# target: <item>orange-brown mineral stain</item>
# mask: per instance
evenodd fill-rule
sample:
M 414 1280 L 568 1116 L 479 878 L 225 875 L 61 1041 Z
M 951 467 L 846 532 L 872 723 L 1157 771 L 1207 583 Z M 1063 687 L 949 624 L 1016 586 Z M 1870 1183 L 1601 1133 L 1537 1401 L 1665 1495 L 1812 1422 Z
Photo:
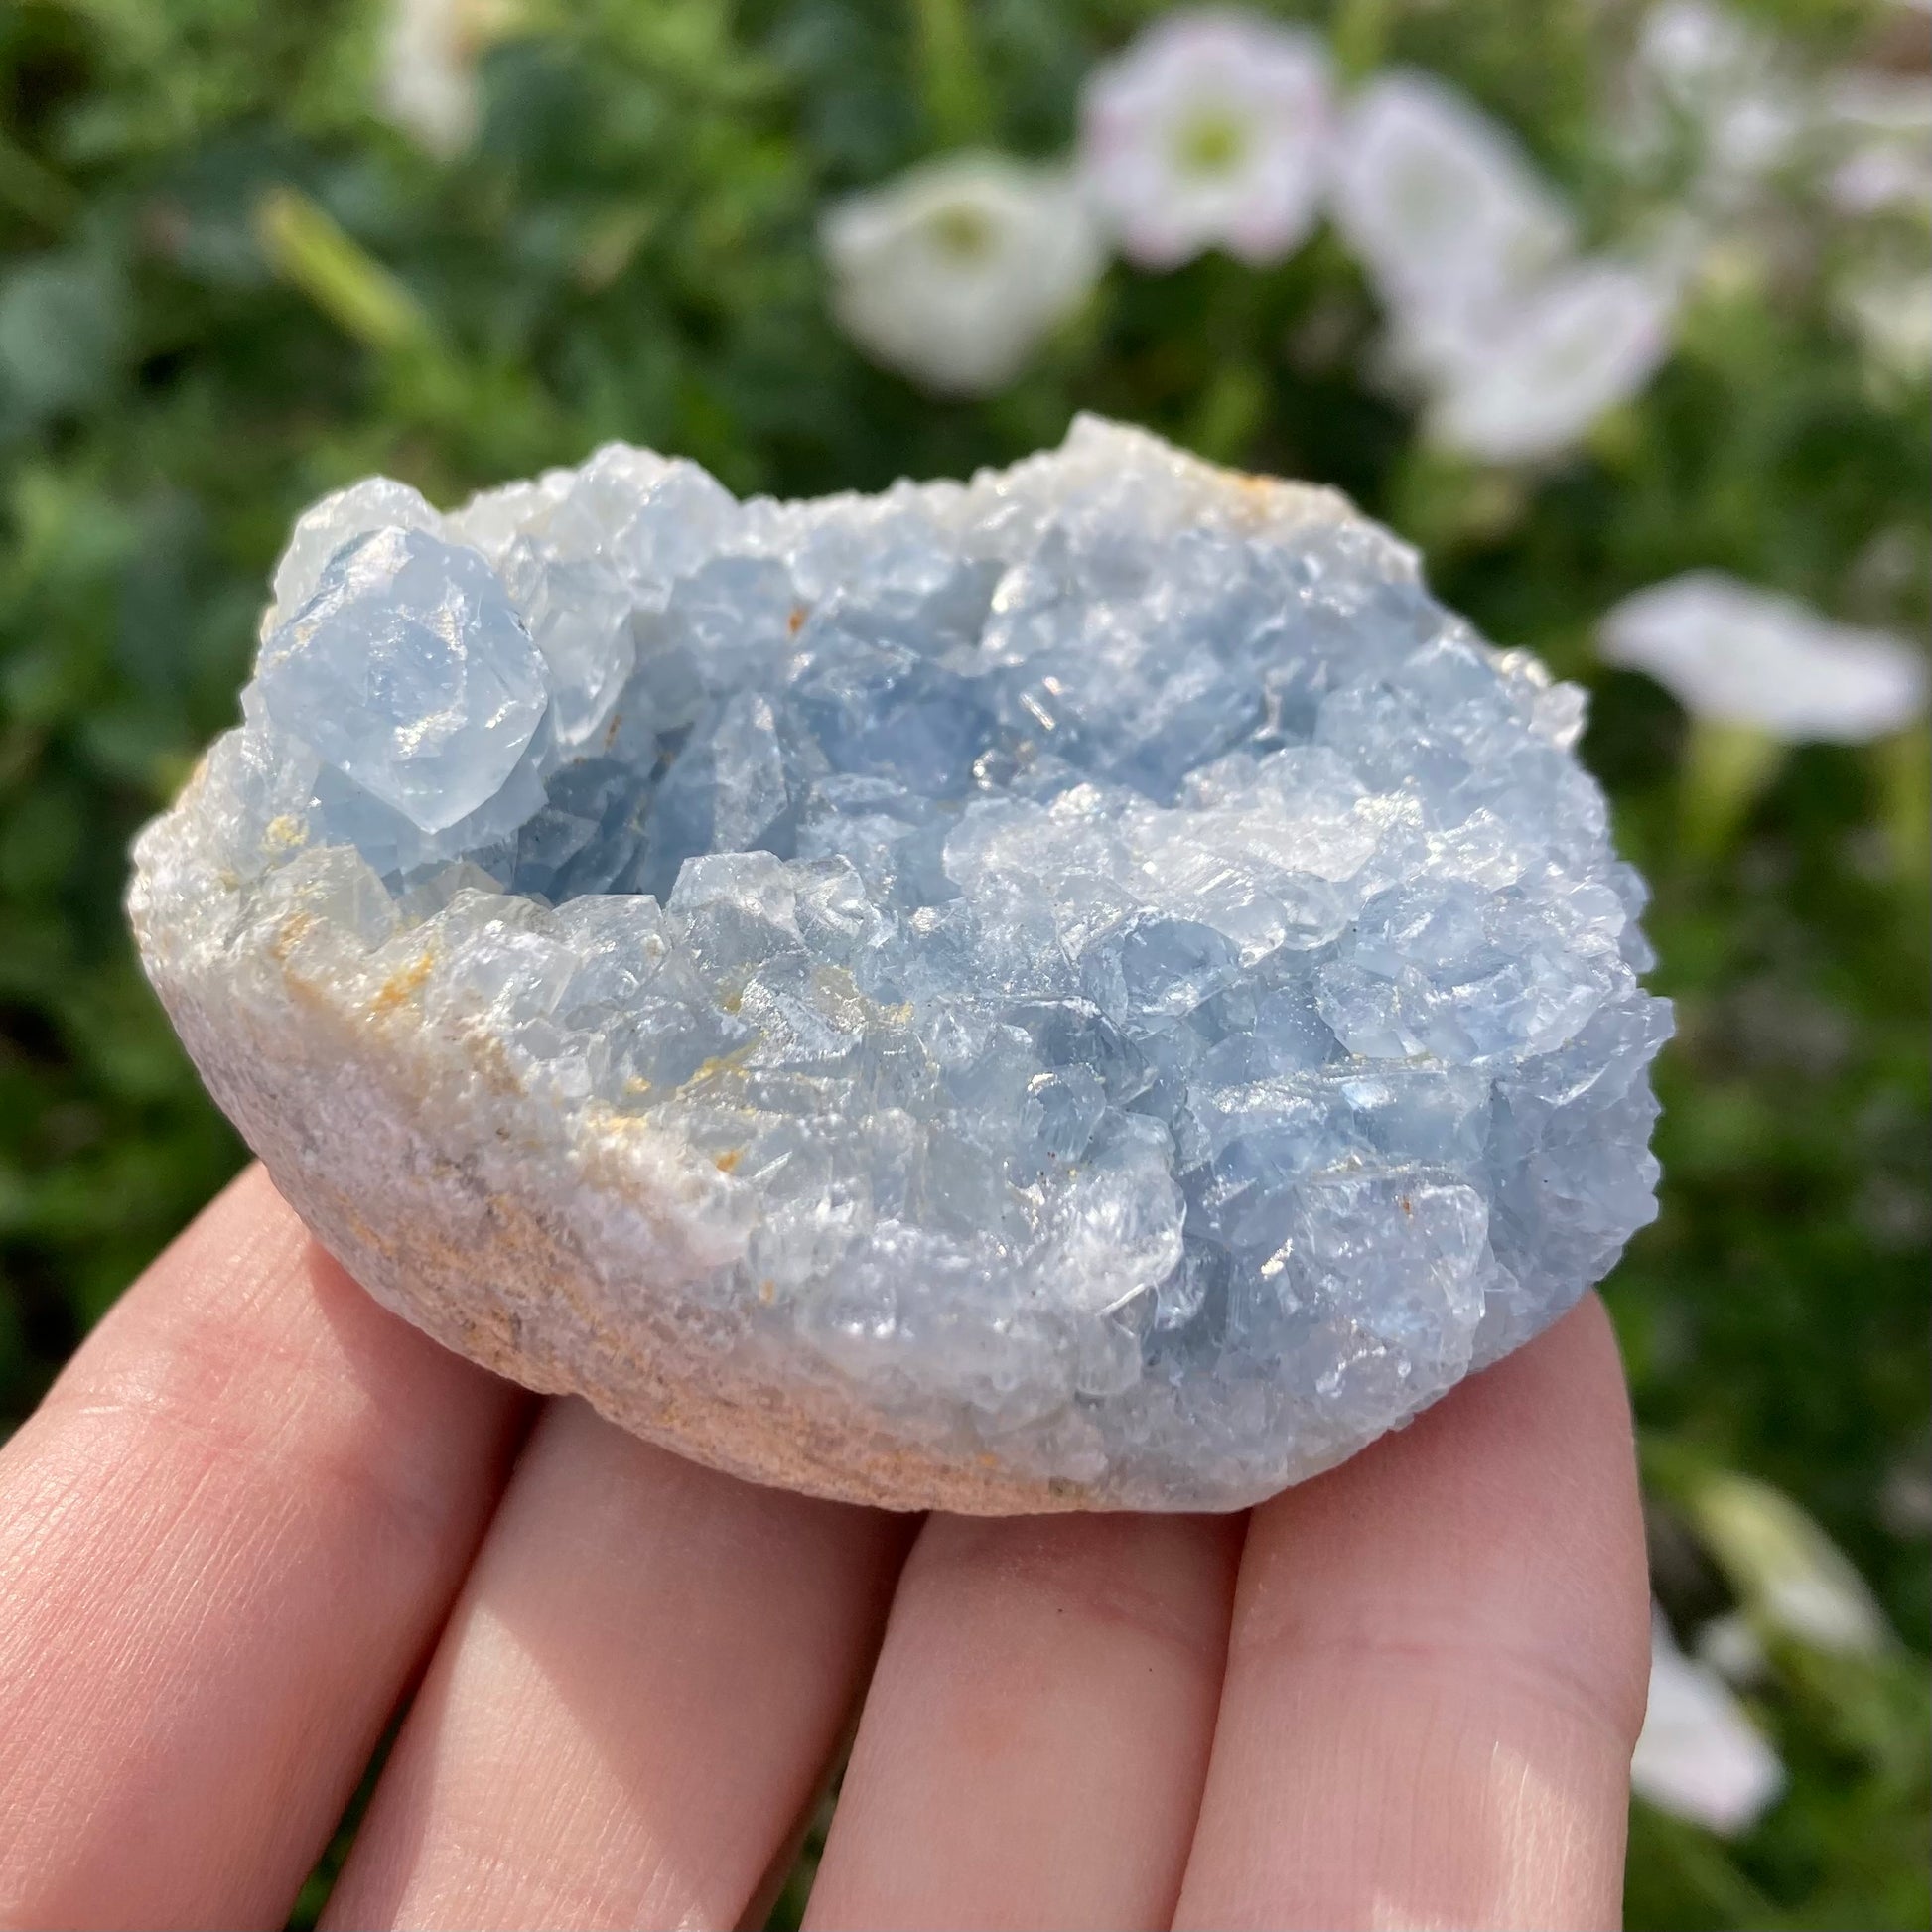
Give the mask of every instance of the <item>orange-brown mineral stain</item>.
M 395 1011 L 409 1001 L 429 978 L 434 962 L 434 952 L 426 950 L 413 961 L 388 977 L 369 1003 L 371 1012 L 381 1014 Z

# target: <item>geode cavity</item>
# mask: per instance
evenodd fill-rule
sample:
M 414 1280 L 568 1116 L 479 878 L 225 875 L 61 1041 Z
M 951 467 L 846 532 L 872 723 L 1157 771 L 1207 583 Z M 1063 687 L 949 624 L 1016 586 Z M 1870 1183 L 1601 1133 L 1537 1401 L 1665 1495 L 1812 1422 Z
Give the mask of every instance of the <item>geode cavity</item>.
M 538 1389 L 581 1392 L 623 1426 L 738 1473 L 852 1500 L 972 1510 L 1236 1507 L 1335 1462 L 1546 1326 L 1601 1275 L 1654 1208 L 1647 1065 L 1669 1031 L 1668 1008 L 1639 989 L 1641 883 L 1610 851 L 1602 795 L 1572 755 L 1583 699 L 1432 602 L 1408 549 L 1329 492 L 1211 470 L 1141 433 L 1085 419 L 1062 448 L 1002 474 L 811 502 L 737 501 L 699 469 L 621 446 L 446 513 L 383 480 L 331 496 L 304 517 L 279 568 L 244 717 L 139 844 L 130 907 L 148 970 L 205 1078 L 297 1209 L 372 1294 L 454 1348 Z

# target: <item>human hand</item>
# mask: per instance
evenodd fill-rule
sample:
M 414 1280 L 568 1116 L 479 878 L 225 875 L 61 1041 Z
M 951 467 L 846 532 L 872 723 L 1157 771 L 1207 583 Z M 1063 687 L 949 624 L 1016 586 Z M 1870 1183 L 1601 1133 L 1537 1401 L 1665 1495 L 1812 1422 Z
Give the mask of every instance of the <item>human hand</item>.
M 1618 1920 L 1628 1760 L 1647 1683 L 1647 1594 L 1628 1417 L 1613 1342 L 1593 1297 L 1536 1343 L 1343 1466 L 1239 1518 L 1095 1516 L 912 1522 L 738 1483 L 623 1435 L 573 1400 L 541 1403 L 452 1356 L 366 1299 L 251 1170 L 122 1299 L 0 1457 L 0 1924 L 278 1925 L 398 1708 L 408 1711 L 324 1923 L 345 1926 L 729 1926 L 758 1916 L 863 1697 L 856 1741 L 807 1921 L 823 1926 L 1600 1926 Z

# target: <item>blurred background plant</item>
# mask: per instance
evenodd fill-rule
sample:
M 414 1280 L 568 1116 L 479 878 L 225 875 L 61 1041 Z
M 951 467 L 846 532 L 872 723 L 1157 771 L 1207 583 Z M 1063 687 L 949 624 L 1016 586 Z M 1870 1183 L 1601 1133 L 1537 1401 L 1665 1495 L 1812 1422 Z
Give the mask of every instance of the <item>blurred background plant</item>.
M 1611 791 L 1623 846 L 1655 882 L 1656 986 L 1678 1001 L 1680 1038 L 1662 1062 L 1664 1208 L 1608 1286 L 1642 1427 L 1660 1619 L 1652 1723 L 1639 1755 L 1628 1907 L 1636 1927 L 1912 1926 L 1926 1923 L 1932 1427 L 1928 1397 L 1928 755 L 1923 713 L 1932 383 L 1932 26 L 1923 7 L 1872 0 L 1738 1 L 1345 0 L 1239 14 L 1180 13 L 1128 0 L 20 0 L 0 13 L 0 1432 L 26 1413 L 91 1320 L 241 1160 L 141 984 L 119 918 L 127 840 L 233 713 L 271 564 L 293 514 L 321 491 L 379 469 L 444 500 L 622 438 L 697 457 L 735 489 L 796 493 L 967 471 L 1056 440 L 1078 407 L 1142 421 L 1217 460 L 1338 483 L 1421 546 L 1443 597 L 1592 692 L 1586 755 Z

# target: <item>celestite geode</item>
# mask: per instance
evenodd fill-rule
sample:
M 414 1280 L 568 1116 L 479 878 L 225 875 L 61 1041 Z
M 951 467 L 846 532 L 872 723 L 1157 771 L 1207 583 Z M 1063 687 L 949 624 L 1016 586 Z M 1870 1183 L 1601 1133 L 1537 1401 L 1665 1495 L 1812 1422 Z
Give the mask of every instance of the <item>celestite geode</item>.
M 1572 755 L 1584 700 L 1521 653 L 1497 653 L 1426 594 L 1410 551 L 1331 492 L 1216 471 L 1137 431 L 1083 419 L 1062 448 L 1001 474 L 806 503 L 738 502 L 698 468 L 621 446 L 445 513 L 380 479 L 329 497 L 303 518 L 279 567 L 244 716 L 139 844 L 130 908 L 150 975 L 208 1084 L 307 1222 L 375 1296 L 453 1347 L 541 1390 L 579 1391 L 625 1427 L 752 1477 L 850 1499 L 972 1510 L 1237 1507 L 1335 1462 L 1549 1324 L 1654 1213 L 1648 1064 L 1669 1032 L 1668 1007 L 1640 990 L 1642 884 L 1610 851 L 1602 795 Z

